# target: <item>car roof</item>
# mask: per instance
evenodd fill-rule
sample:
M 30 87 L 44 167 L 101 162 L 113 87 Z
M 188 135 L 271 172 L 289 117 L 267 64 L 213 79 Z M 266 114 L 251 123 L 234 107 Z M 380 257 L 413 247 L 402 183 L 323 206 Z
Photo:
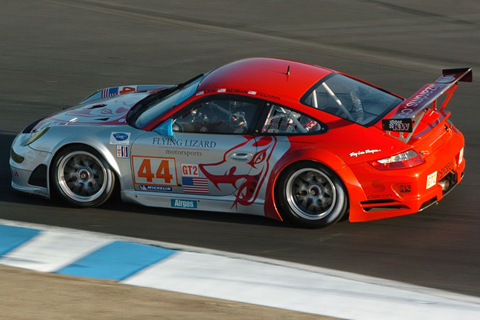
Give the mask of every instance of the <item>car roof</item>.
M 239 92 L 253 92 L 263 95 L 283 97 L 299 100 L 306 91 L 325 76 L 334 72 L 333 70 L 317 66 L 294 61 L 274 58 L 249 58 L 232 62 L 214 70 L 207 75 L 198 88 L 198 92 Z

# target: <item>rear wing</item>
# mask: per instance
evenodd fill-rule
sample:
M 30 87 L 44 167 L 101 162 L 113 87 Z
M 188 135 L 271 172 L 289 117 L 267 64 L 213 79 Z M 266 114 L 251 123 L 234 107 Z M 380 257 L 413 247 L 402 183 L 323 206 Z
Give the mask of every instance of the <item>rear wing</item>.
M 455 69 L 444 69 L 441 76 L 433 83 L 425 85 L 410 97 L 402 102 L 399 106 L 397 111 L 391 119 L 386 119 L 382 120 L 382 127 L 389 135 L 392 132 L 399 132 L 399 137 L 403 142 L 408 143 L 417 127 L 425 114 L 428 106 L 432 105 L 434 110 L 443 110 L 448 103 L 457 87 L 459 81 L 464 82 L 472 82 L 473 77 L 471 68 L 459 68 Z M 448 94 L 439 109 L 437 103 L 437 99 L 444 94 Z

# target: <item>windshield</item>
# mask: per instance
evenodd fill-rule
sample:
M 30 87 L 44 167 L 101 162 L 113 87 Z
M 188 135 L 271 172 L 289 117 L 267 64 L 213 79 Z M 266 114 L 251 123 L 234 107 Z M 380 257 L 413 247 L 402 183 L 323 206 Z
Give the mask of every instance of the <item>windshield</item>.
M 400 103 L 402 99 L 376 88 L 340 74 L 333 74 L 333 75 L 318 83 L 306 93 L 301 102 L 307 105 L 348 120 L 366 126 L 376 123 L 380 118 L 391 110 Z
M 139 109 L 134 110 L 135 113 L 132 125 L 137 128 L 142 128 L 150 123 L 166 112 L 170 110 L 175 106 L 180 104 L 192 96 L 196 91 L 200 82 L 204 78 L 203 74 L 183 84 L 161 91 L 156 95 L 148 97 L 142 102 L 139 103 Z

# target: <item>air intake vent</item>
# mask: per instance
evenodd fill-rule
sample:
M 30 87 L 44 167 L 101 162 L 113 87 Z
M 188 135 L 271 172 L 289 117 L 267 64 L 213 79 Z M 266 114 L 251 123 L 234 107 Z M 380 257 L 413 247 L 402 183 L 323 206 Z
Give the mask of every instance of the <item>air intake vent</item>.
M 99 104 L 95 105 L 89 108 L 89 109 L 93 109 L 102 108 L 106 106 L 106 104 Z

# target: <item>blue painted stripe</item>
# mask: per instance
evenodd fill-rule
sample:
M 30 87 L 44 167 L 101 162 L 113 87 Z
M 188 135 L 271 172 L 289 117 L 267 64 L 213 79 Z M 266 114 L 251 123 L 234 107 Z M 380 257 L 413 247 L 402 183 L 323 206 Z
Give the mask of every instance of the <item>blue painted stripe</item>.
M 41 230 L 32 229 L 28 228 L 0 225 L 0 256 L 1 256 L 23 244 L 39 234 Z
M 120 241 L 116 241 L 96 251 L 57 271 L 56 273 L 66 274 L 76 276 L 87 277 L 101 279 L 122 280 L 148 266 L 167 258 L 177 251 L 157 247 Z

